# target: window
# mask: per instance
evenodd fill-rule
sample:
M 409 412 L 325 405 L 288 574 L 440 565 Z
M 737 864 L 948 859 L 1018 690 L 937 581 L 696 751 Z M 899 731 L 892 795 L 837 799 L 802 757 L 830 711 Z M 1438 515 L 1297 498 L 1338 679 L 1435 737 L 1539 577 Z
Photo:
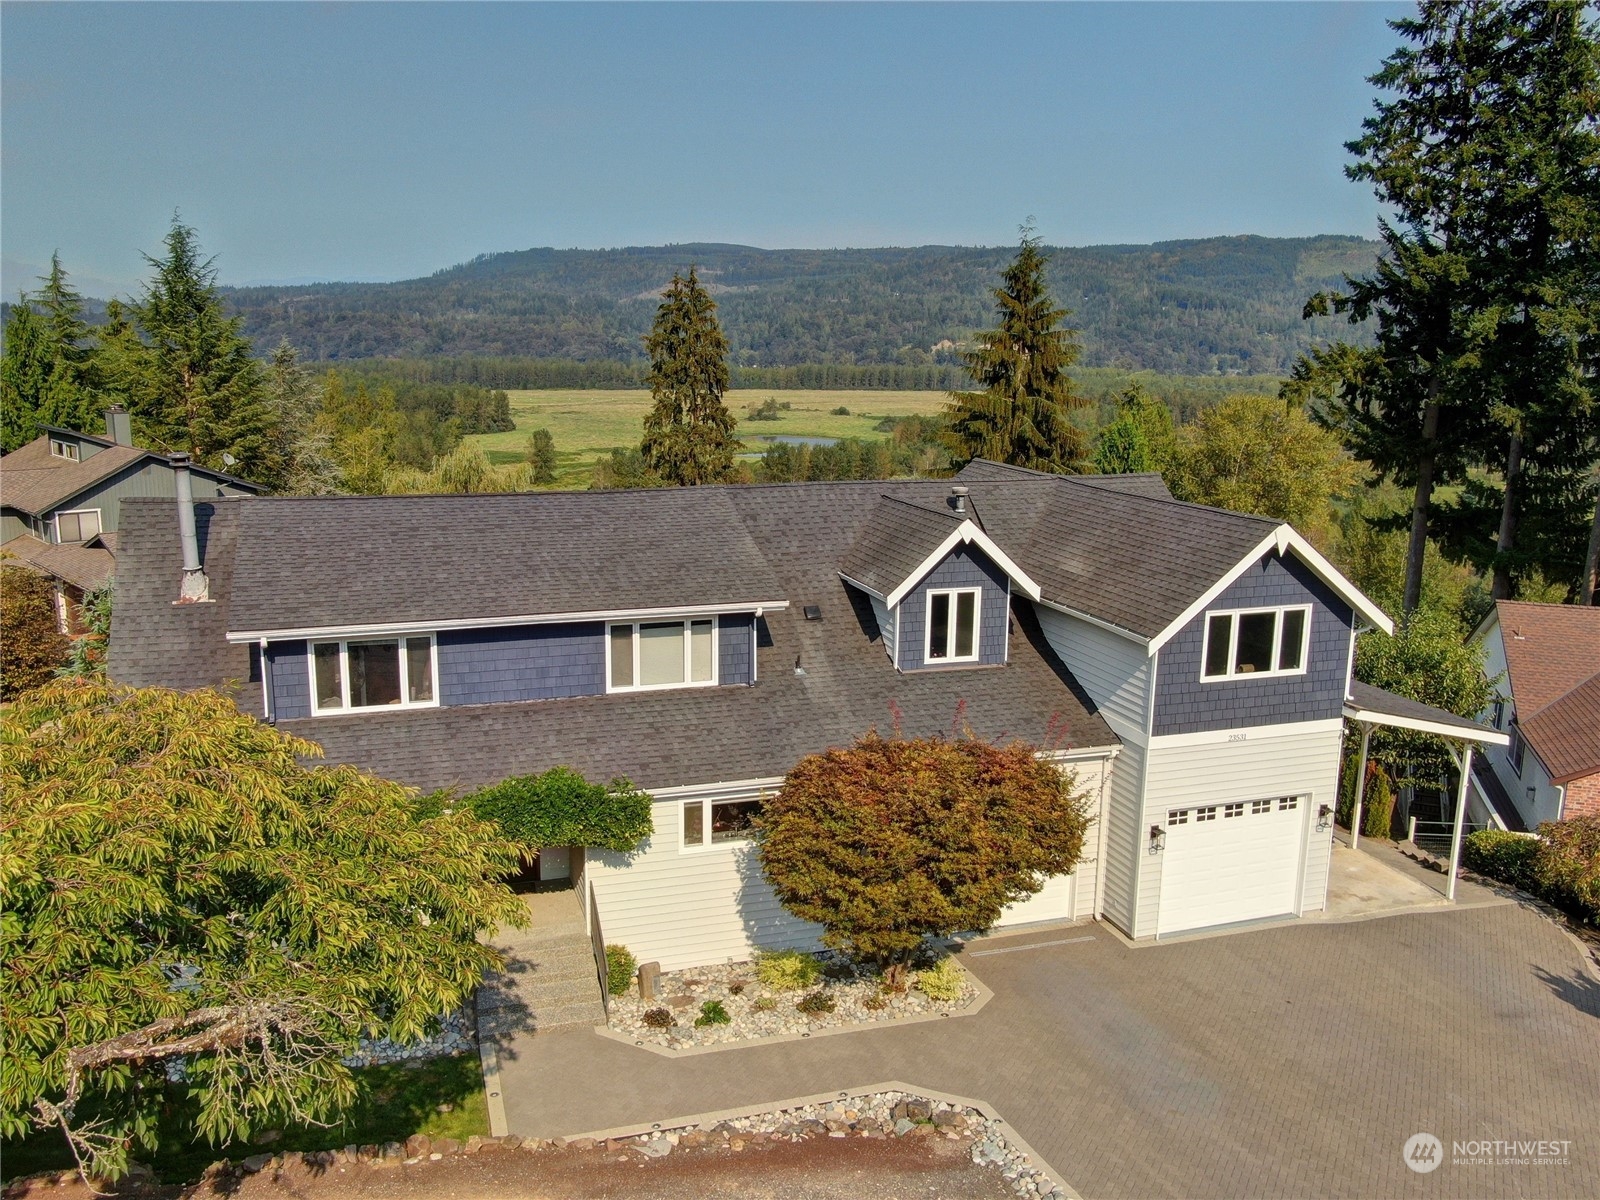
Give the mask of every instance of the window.
M 1304 673 L 1309 636 L 1310 606 L 1216 612 L 1207 614 L 1201 679 L 1220 680 L 1246 675 L 1283 675 Z
M 707 802 L 703 801 L 687 801 L 682 804 L 683 822 L 683 847 L 696 848 L 746 840 L 752 836 L 752 822 L 760 813 L 763 803 L 758 799 Z
M 1506 706 L 1506 702 L 1504 697 L 1497 696 L 1493 702 L 1493 727 L 1498 730 L 1504 729 L 1504 722 Z
M 1229 803 L 1224 806 L 1224 818 L 1231 818 L 1242 817 L 1244 814 L 1244 802 L 1238 802 L 1236 803 Z
M 429 634 L 396 639 L 371 639 L 319 642 L 312 644 L 311 673 L 313 713 L 323 714 L 391 707 L 425 707 L 437 704 L 434 683 L 436 661 L 434 638 Z
M 51 455 L 72 461 L 80 461 L 80 452 L 77 444 L 52 437 L 49 444 Z
M 1215 805 L 1202 807 L 1196 810 L 1196 820 L 1200 822 L 1215 820 L 1217 813 L 1217 809 Z
M 1170 810 L 1168 817 L 1168 826 L 1174 826 L 1188 823 L 1189 810 L 1185 809 L 1181 810 Z
M 981 589 L 929 590 L 928 607 L 925 663 L 945 662 L 974 661 L 978 658 L 978 627 Z
M 57 539 L 58 543 L 81 543 L 101 533 L 100 513 L 98 509 L 58 512 L 55 517 Z
M 712 685 L 716 683 L 716 642 L 715 621 L 709 618 L 684 621 L 613 624 L 608 629 L 607 645 L 609 690 L 614 691 Z
M 1525 745 L 1518 723 L 1513 719 L 1510 730 L 1510 742 L 1507 752 L 1509 760 L 1516 774 L 1520 777 L 1523 771 L 1525 752 Z
M 1288 797 L 1280 797 L 1278 801 L 1278 807 L 1279 811 L 1286 811 L 1298 809 L 1298 797 L 1290 796 Z
M 1252 808 L 1252 815 L 1258 815 L 1271 812 L 1272 808 L 1272 802 L 1269 798 L 1265 800 L 1256 800 L 1251 802 Z

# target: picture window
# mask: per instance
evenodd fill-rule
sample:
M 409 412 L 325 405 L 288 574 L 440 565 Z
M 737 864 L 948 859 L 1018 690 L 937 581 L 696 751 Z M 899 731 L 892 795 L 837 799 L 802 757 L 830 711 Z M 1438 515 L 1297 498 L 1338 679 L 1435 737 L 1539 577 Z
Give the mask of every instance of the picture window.
M 435 645 L 433 635 L 418 635 L 394 639 L 354 639 L 312 643 L 311 674 L 313 712 L 320 715 L 395 707 L 430 707 L 435 705 Z
M 717 682 L 716 659 L 716 621 L 707 618 L 661 622 L 641 622 L 610 625 L 607 638 L 608 682 L 610 691 L 642 690 L 713 685 Z

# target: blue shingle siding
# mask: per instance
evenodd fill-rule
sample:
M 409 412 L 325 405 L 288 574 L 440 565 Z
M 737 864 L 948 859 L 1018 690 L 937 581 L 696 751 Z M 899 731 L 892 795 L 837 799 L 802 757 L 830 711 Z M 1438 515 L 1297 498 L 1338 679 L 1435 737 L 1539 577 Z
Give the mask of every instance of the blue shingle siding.
M 718 640 L 719 653 L 718 676 L 720 685 L 743 685 L 752 682 L 752 646 L 754 627 L 754 616 L 749 614 L 722 615 L 719 619 Z
M 898 605 L 899 666 L 902 671 L 923 668 L 929 589 L 982 587 L 979 628 L 979 663 L 996 664 L 1006 662 L 1007 623 L 1009 619 L 1009 581 L 1005 572 L 976 547 L 964 544 L 957 546 L 945 560 L 936 566 Z
M 1200 677 L 1206 613 L 1197 614 L 1158 654 L 1152 734 L 1157 736 L 1337 718 L 1343 710 L 1353 611 L 1295 557 L 1270 554 L 1249 569 L 1209 606 L 1207 611 L 1310 603 L 1312 607 L 1308 670 L 1303 675 L 1202 683 Z
M 273 703 L 273 716 L 275 720 L 293 720 L 311 716 L 309 670 L 306 657 L 307 650 L 305 641 L 271 642 L 266 651 L 272 687 Z
M 446 705 L 493 703 L 595 695 L 605 692 L 605 633 L 603 623 L 592 622 L 439 633 L 438 638 L 439 703 Z

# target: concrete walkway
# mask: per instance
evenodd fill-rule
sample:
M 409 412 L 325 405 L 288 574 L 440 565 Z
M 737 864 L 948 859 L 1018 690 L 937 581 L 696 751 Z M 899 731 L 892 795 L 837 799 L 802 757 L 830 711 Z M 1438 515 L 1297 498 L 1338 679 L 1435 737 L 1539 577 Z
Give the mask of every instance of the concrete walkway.
M 504 1104 L 512 1133 L 549 1137 L 643 1123 L 681 1114 L 745 1107 L 892 1078 L 989 1102 L 1084 1196 L 1600 1196 L 1600 990 L 1564 934 L 1531 912 L 1505 904 L 1476 908 L 1449 908 L 1349 923 L 1305 923 L 1135 950 L 1093 925 L 1093 939 L 966 959 L 997 995 L 976 1017 L 670 1060 L 582 1031 L 518 1036 L 501 1053 Z M 1415 1175 L 1402 1163 L 1401 1143 L 1419 1130 L 1456 1140 L 1488 1137 L 1566 1139 L 1572 1142 L 1566 1166 L 1445 1166 L 1430 1176 Z M 1060 936 L 1036 931 L 1008 942 L 1025 948 Z

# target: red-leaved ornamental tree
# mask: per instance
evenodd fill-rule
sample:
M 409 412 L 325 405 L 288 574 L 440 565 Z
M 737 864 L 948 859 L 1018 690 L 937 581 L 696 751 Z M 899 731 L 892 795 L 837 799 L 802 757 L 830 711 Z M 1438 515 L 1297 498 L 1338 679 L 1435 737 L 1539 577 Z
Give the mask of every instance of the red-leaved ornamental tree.
M 792 914 L 822 925 L 825 945 L 878 963 L 899 977 L 926 938 L 992 927 L 1005 906 L 1037 892 L 1047 877 L 1072 871 L 1079 861 L 1091 816 L 1072 774 L 1039 757 L 1035 747 L 1019 742 L 998 746 L 973 737 L 884 738 L 873 731 L 852 746 L 806 757 L 790 771 L 779 794 L 767 801 L 759 825 L 760 863 L 778 898 Z

